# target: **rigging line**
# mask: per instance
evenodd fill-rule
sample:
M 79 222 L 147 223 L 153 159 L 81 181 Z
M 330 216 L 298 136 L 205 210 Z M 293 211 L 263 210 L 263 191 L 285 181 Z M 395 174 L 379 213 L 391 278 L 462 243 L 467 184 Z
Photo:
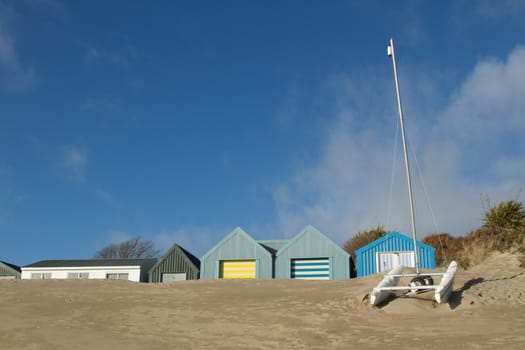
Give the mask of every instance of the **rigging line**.
M 396 157 L 396 153 L 398 141 L 399 127 L 399 120 L 395 119 L 397 120 L 396 127 L 394 143 L 392 161 L 391 179 L 389 195 L 388 201 L 387 214 L 386 226 L 385 229 L 389 230 L 390 225 L 391 207 L 392 203 L 393 191 L 395 173 Z
M 447 258 L 444 249 L 442 241 L 440 235 L 440 233 L 437 222 L 432 205 L 431 204 L 430 197 L 427 190 L 422 173 L 421 168 L 419 164 L 418 159 L 414 150 L 414 147 L 412 147 L 410 141 L 408 141 L 412 155 L 415 161 L 416 166 L 420 179 L 427 204 L 430 211 L 437 237 L 440 245 L 441 251 L 443 257 L 445 262 L 447 262 Z

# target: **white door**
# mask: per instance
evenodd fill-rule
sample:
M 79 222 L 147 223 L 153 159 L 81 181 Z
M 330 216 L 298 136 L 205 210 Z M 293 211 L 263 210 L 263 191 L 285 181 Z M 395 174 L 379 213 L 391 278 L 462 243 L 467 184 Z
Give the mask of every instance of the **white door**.
M 186 273 L 162 273 L 161 280 L 161 282 L 170 282 L 185 281 L 187 278 Z
M 377 252 L 377 273 L 390 271 L 392 269 L 400 265 L 407 267 L 415 267 L 414 252 Z

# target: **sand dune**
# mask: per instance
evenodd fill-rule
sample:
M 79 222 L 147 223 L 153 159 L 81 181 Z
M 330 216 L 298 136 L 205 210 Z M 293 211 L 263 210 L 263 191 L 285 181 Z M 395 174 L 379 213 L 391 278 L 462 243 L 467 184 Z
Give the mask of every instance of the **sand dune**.
M 519 267 L 518 256 L 511 254 L 496 254 L 483 264 L 472 269 L 459 271 L 456 278 L 455 291 L 449 304 L 436 306 L 429 295 L 421 294 L 414 297 L 397 297 L 379 308 L 369 307 L 366 296 L 381 277 L 375 276 L 345 281 L 245 280 L 191 281 L 168 284 L 138 284 L 133 282 L 81 280 L 75 281 L 53 280 L 0 281 L 0 349 L 273 349 L 322 349 L 433 348 L 462 349 L 525 348 L 525 269 Z

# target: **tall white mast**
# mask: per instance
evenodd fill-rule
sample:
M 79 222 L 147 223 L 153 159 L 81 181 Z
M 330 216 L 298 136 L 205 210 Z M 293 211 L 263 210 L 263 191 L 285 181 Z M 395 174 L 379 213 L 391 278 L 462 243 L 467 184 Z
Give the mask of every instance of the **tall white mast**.
M 419 262 L 417 244 L 416 234 L 415 215 L 413 201 L 411 178 L 406 138 L 405 134 L 405 130 L 402 106 L 400 95 L 400 91 L 397 70 L 394 47 L 394 43 L 391 37 L 390 42 L 388 49 L 388 55 L 392 57 L 394 75 L 397 97 L 398 109 L 400 121 L 401 128 L 405 162 L 407 179 L 409 199 L 411 214 L 411 223 L 412 229 L 414 250 L 415 264 L 417 274 L 419 274 Z

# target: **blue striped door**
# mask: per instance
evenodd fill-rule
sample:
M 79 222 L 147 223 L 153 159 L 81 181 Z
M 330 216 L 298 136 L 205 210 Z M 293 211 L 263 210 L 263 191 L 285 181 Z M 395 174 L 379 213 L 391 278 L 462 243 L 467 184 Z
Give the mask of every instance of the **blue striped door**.
M 328 258 L 318 258 L 314 259 L 292 259 L 291 264 L 291 278 L 296 279 L 313 279 L 326 280 L 330 279 L 330 264 Z

